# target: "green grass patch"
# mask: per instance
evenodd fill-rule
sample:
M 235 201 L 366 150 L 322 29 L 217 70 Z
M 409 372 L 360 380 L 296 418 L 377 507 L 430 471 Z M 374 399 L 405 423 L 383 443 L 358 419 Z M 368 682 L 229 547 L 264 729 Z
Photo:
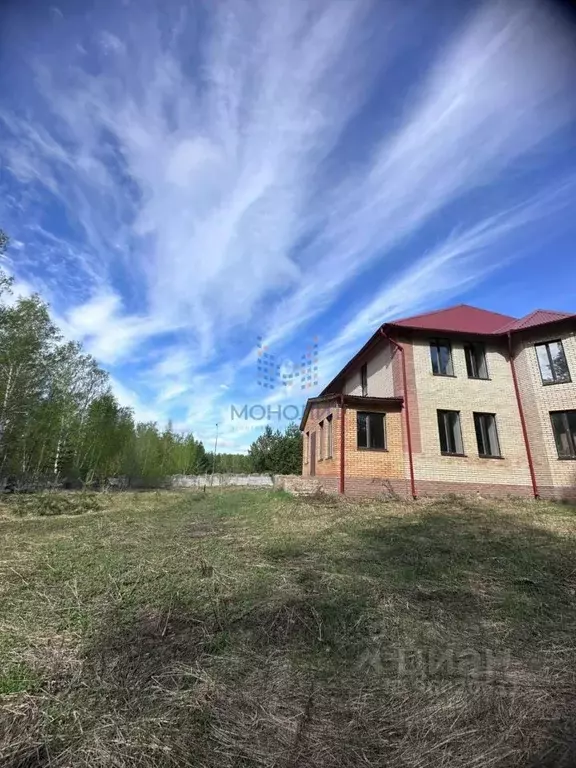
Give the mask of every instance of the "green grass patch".
M 9 664 L 5 666 L 0 674 L 0 696 L 24 692 L 31 692 L 39 685 L 39 681 L 34 672 L 21 662 L 17 664 Z
M 576 689 L 576 519 L 571 508 L 545 503 L 475 502 L 449 498 L 428 502 L 354 503 L 333 498 L 307 500 L 267 491 L 209 489 L 205 492 L 106 493 L 87 503 L 86 514 L 9 513 L 0 519 L 0 763 L 8 768 L 174 766 L 260 766 L 388 766 L 402 768 L 433 766 L 559 766 L 576 764 L 573 730 Z M 82 503 L 83 494 L 49 494 L 55 509 Z M 24 501 L 32 510 L 46 504 L 42 494 Z

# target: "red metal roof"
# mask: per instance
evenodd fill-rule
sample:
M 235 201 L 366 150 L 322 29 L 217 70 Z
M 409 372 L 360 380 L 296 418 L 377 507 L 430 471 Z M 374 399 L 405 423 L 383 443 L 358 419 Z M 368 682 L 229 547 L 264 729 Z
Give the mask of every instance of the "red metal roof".
M 576 316 L 570 313 L 547 310 L 536 310 L 520 319 L 508 323 L 498 330 L 497 333 L 504 333 L 522 330 L 533 327 L 555 322 Z
M 511 323 L 517 322 L 516 318 L 463 304 L 441 310 L 392 321 L 386 325 L 444 332 L 455 332 L 477 334 L 491 334 L 496 332 L 502 327 Z

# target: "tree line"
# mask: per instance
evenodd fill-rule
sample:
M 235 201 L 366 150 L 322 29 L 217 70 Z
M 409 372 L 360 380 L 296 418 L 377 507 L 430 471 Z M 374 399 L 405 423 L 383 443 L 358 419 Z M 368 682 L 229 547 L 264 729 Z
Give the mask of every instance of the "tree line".
M 66 341 L 50 316 L 48 305 L 38 296 L 13 297 L 13 278 L 0 269 L 0 478 L 4 483 L 23 484 L 39 481 L 69 484 L 101 485 L 110 477 L 137 478 L 151 483 L 172 474 L 201 474 L 209 472 L 299 472 L 301 464 L 301 435 L 295 427 L 289 427 L 284 434 L 267 429 L 252 445 L 247 455 L 221 453 L 213 456 L 193 434 L 176 432 L 169 423 L 163 429 L 153 422 L 137 422 L 131 409 L 120 405 L 111 390 L 109 376 L 77 342 Z M 10 241 L 0 229 L 0 256 L 4 254 Z

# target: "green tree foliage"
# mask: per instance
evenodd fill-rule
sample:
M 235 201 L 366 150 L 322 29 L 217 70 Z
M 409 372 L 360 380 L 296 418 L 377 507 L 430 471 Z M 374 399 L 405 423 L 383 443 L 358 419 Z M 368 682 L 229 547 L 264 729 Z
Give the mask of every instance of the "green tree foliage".
M 176 432 L 170 422 L 162 431 L 154 422 L 136 423 L 130 409 L 120 406 L 110 389 L 108 376 L 78 343 L 66 342 L 50 317 L 48 306 L 37 295 L 14 299 L 12 294 L 13 279 L 0 269 L 0 486 L 7 481 L 16 484 L 36 482 L 104 484 L 108 478 L 122 476 L 132 480 L 142 480 L 151 485 L 170 475 L 180 474 L 227 473 L 262 472 L 284 474 L 301 472 L 302 440 L 298 427 L 291 425 L 282 433 L 268 427 L 252 445 L 247 455 L 219 453 L 214 458 L 193 435 Z M 0 257 L 5 253 L 9 243 L 8 237 L 0 229 Z
M 214 462 L 214 455 L 211 451 L 208 455 L 208 468 L 211 472 L 213 464 L 215 473 L 221 473 L 244 474 L 250 473 L 254 471 L 251 458 L 250 456 L 242 454 L 218 453 Z
M 154 481 L 172 474 L 197 474 L 206 472 L 211 466 L 202 443 L 189 434 L 176 433 L 170 423 L 162 432 L 155 423 L 135 423 L 131 409 L 120 406 L 111 391 L 108 376 L 90 355 L 84 353 L 80 344 L 65 341 L 50 317 L 47 305 L 37 296 L 16 299 L 11 295 L 13 280 L 0 269 L 0 483 L 24 484 L 36 481 L 60 483 L 103 483 L 110 477 L 123 476 Z M 0 229 L 0 257 L 6 250 L 8 239 Z
M 300 474 L 302 459 L 302 437 L 297 425 L 293 424 L 286 428 L 285 432 L 275 431 L 268 425 L 263 432 L 251 446 L 249 450 L 249 454 L 254 472 L 264 472 L 274 474 Z

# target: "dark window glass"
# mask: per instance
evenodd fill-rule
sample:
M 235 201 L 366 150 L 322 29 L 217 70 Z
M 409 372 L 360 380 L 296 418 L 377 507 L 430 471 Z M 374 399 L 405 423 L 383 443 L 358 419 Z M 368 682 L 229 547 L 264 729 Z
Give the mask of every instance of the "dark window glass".
M 576 410 L 561 412 L 551 412 L 550 414 L 554 436 L 559 458 L 576 458 Z
M 469 378 L 488 379 L 484 345 L 479 343 L 469 343 L 464 346 L 466 360 L 467 374 Z
M 369 431 L 368 429 L 369 446 L 370 448 L 379 449 L 383 449 L 385 446 L 384 421 L 384 416 L 381 414 L 372 414 L 368 417 Z
M 442 454 L 464 454 L 460 423 L 460 413 L 456 411 L 437 410 L 440 446 Z
M 361 368 L 361 395 L 364 397 L 368 396 L 368 381 L 367 368 L 367 364 L 363 364 Z
M 368 447 L 367 426 L 367 418 L 368 414 L 359 412 L 357 414 L 357 443 L 358 447 Z
M 318 426 L 319 426 L 318 454 L 319 461 L 323 459 L 324 443 L 324 422 L 320 421 Z
M 326 457 L 330 459 L 333 455 L 333 418 L 331 414 L 327 418 L 327 444 Z
M 495 415 L 486 413 L 474 413 L 474 420 L 479 456 L 486 457 L 501 457 L 500 449 L 497 431 Z
M 557 341 L 549 342 L 535 345 L 536 352 L 541 374 L 542 380 L 544 384 L 564 383 L 571 381 L 569 369 L 561 341 Z
M 381 413 L 373 413 L 357 412 L 357 446 L 360 448 L 381 449 L 385 449 L 386 445 L 385 428 L 385 415 Z
M 431 362 L 434 375 L 446 375 L 453 376 L 453 371 L 451 345 L 449 341 L 444 339 L 435 339 L 430 342 Z

